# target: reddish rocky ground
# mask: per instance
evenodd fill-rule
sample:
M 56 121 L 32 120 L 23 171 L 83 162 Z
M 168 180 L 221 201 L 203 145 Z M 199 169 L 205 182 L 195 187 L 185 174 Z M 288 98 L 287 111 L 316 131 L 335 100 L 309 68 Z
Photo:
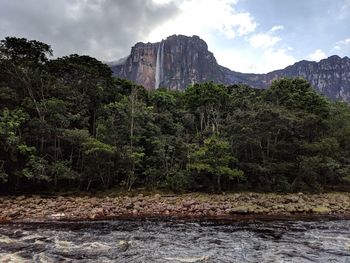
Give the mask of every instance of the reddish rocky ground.
M 250 193 L 238 193 L 215 195 L 193 193 L 181 195 L 162 195 L 158 194 L 146 195 L 140 194 L 136 196 L 105 196 L 101 197 L 85 196 L 76 197 L 72 196 L 6 196 L 0 197 L 0 222 L 67 220 L 95 220 L 99 219 L 136 218 L 154 217 L 158 218 L 207 219 L 240 219 L 245 218 L 249 219 L 268 218 L 295 218 L 323 216 L 350 218 L 350 193 L 302 194 L 272 194 Z

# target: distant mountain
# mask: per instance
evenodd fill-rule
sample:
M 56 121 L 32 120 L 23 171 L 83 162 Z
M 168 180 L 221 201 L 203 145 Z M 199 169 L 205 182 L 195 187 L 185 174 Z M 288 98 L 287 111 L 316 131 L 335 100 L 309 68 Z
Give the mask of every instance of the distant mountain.
M 230 84 L 243 83 L 256 88 L 267 88 L 273 80 L 283 77 L 302 77 L 309 81 L 318 91 L 335 100 L 339 100 L 350 101 L 350 59 L 347 57 L 332 56 L 319 62 L 306 61 L 304 60 L 296 63 L 283 69 L 270 72 L 266 74 L 254 74 L 235 72 L 218 64 L 213 54 L 209 51 L 206 43 L 197 36 L 188 37 L 181 35 L 173 35 L 160 42 L 154 43 L 138 43 L 132 47 L 130 55 L 127 57 L 110 64 L 115 76 L 128 79 L 142 85 L 148 89 L 152 89 L 162 87 L 179 90 L 185 89 L 189 84 L 213 81 L 217 83 Z

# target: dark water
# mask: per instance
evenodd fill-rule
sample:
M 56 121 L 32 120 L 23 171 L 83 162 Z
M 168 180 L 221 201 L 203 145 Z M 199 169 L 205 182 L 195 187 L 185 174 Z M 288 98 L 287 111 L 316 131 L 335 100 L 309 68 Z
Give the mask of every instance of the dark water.
M 350 220 L 339 220 L 337 221 L 318 221 L 314 222 L 292 221 L 255 222 L 247 223 L 192 223 L 177 221 L 113 221 L 72 223 L 0 225 L 0 262 L 175 262 L 303 262 L 350 262 Z

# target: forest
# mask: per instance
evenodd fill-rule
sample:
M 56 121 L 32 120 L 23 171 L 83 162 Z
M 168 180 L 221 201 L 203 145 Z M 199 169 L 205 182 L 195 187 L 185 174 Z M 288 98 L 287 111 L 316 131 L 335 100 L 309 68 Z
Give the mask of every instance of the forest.
M 148 90 L 127 80 L 114 78 L 109 67 L 95 58 L 75 54 L 58 58 L 52 58 L 53 51 L 50 46 L 39 41 L 8 37 L 0 42 L 0 193 L 69 191 L 73 189 L 81 191 L 91 191 L 107 189 L 122 189 L 127 190 L 141 188 L 179 192 L 194 191 L 216 192 L 241 190 L 287 192 L 302 191 L 350 190 L 350 108 L 348 103 L 331 101 L 314 90 L 306 80 L 300 78 L 275 80 L 268 89 L 255 89 L 242 84 L 226 86 L 210 82 L 195 84 L 182 91 L 164 89 Z

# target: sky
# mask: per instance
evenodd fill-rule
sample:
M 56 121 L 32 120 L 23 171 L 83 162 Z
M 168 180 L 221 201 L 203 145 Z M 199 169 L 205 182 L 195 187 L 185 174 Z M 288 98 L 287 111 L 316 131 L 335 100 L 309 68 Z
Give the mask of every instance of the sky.
M 63 56 L 75 53 L 93 56 L 103 61 L 115 61 L 128 55 L 132 46 L 138 42 L 157 42 L 172 34 L 197 35 L 207 42 L 210 51 L 213 52 L 219 64 L 238 72 L 264 73 L 283 68 L 303 59 L 317 61 L 332 55 L 350 56 L 350 0 L 49 0 L 0 0 L 0 39 L 10 36 L 21 37 L 38 40 L 51 45 L 56 57 Z

